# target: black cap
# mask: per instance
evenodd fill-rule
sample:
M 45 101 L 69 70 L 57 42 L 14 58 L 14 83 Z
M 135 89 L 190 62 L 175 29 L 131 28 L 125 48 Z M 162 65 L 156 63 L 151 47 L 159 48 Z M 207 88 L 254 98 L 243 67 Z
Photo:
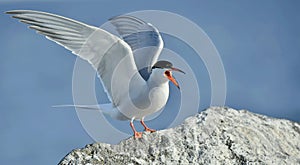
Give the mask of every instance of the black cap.
M 158 68 L 162 68 L 160 69 L 168 68 L 170 69 L 174 66 L 173 65 L 172 63 L 168 61 L 162 61 L 164 60 L 156 62 L 152 68 L 153 69 Z

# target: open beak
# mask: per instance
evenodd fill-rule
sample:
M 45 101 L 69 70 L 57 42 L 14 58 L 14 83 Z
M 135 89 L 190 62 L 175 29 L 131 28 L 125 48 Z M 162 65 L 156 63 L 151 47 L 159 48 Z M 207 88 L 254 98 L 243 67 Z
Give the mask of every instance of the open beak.
M 179 89 L 180 89 L 178 82 L 176 80 L 172 75 L 172 73 L 169 77 L 168 75 L 168 79 Z M 173 68 L 172 66 L 171 70 L 173 71 L 177 71 L 182 73 L 185 74 L 185 72 L 177 68 Z
M 170 76 L 166 77 L 179 89 L 180 89 L 179 85 L 176 80 L 171 74 Z
M 182 73 L 185 74 L 185 72 L 177 68 L 172 67 L 171 70 L 173 71 L 177 71 Z

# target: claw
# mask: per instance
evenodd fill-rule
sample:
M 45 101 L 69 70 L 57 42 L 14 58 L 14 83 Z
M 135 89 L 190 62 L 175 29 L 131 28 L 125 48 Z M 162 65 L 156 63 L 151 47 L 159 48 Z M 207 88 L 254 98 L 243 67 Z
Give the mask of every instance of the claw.
M 153 129 L 151 129 L 147 127 L 148 128 L 145 128 L 146 133 L 147 132 L 148 132 L 152 133 L 157 131 Z
M 136 139 L 141 138 L 142 138 L 142 132 L 134 132 L 134 136 Z
M 135 139 L 142 138 L 142 132 L 137 132 L 133 124 L 133 119 L 130 123 L 130 125 L 134 133 L 134 135 Z
M 144 122 L 143 118 L 141 121 L 140 121 L 143 126 L 145 130 L 145 131 L 153 133 L 153 132 L 157 132 L 155 131 L 157 130 L 151 129 L 149 127 L 148 128 Z

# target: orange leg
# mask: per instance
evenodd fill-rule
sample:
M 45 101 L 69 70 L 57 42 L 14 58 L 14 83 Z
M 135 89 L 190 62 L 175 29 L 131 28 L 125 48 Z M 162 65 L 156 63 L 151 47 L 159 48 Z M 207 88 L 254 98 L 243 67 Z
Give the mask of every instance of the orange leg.
M 142 136 L 142 132 L 137 132 L 133 124 L 133 120 L 131 120 L 130 125 L 134 133 L 134 137 L 137 138 L 141 138 Z
M 145 131 L 150 132 L 152 133 L 156 131 L 157 130 L 151 129 L 145 125 L 144 120 L 143 118 L 140 122 L 143 126 L 145 130 Z

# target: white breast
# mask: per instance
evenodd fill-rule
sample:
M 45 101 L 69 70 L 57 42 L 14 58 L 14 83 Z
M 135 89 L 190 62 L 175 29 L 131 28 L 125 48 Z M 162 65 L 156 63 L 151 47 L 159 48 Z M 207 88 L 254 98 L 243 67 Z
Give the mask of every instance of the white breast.
M 151 114 L 158 111 L 159 110 L 165 106 L 167 102 L 169 95 L 169 82 L 167 82 L 161 85 L 162 86 L 152 88 L 149 94 L 149 97 L 151 101 L 151 107 L 149 111 L 151 111 Z
M 169 95 L 169 84 L 170 83 L 166 82 L 165 83 L 158 85 L 160 86 L 152 87 L 152 88 L 148 86 L 148 88 L 144 87 L 148 90 L 141 91 L 139 96 L 138 94 L 138 96 L 134 98 L 130 97 L 127 97 L 132 100 L 125 99 L 127 100 L 121 104 L 118 108 L 121 113 L 121 114 L 118 115 L 117 119 L 124 118 L 130 119 L 134 118 L 137 119 L 141 119 L 146 116 L 150 115 L 160 110 L 166 105 Z

